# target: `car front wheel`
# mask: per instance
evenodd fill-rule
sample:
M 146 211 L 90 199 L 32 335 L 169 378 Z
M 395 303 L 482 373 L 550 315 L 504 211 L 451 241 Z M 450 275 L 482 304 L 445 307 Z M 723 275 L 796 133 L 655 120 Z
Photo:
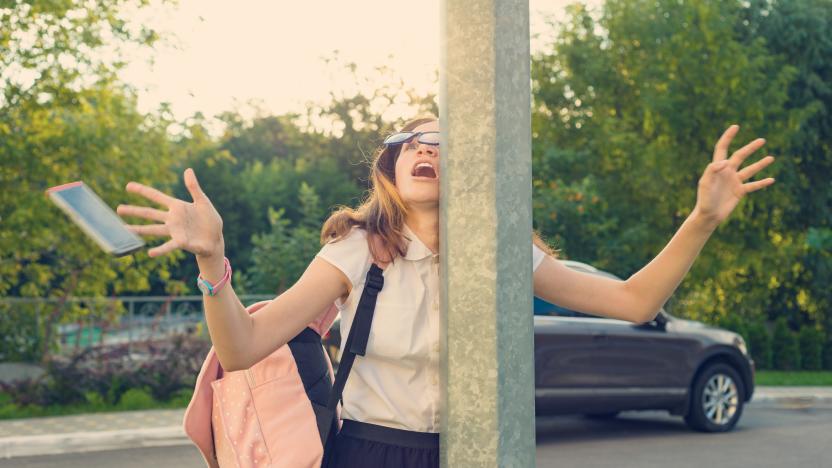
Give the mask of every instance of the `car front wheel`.
M 741 416 L 744 404 L 744 386 L 739 374 L 729 365 L 722 363 L 716 363 L 710 365 L 701 372 L 694 383 L 691 392 L 691 403 L 685 420 L 690 427 L 703 432 L 726 432 L 732 430 Z

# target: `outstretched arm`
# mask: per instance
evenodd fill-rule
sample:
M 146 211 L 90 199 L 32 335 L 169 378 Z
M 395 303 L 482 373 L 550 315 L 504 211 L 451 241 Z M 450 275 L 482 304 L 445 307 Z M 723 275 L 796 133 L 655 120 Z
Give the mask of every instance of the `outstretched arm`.
M 764 145 L 765 140 L 757 139 L 727 157 L 729 145 L 740 127 L 733 125 L 722 136 L 716 145 L 712 162 L 708 165 L 699 182 L 696 206 L 666 247 L 648 264 L 624 282 L 572 270 L 548 256 L 534 273 L 534 292 L 538 297 L 561 306 L 591 314 L 642 323 L 652 319 L 678 286 L 713 231 L 733 210 L 745 195 L 775 183 L 773 178 L 743 183 L 775 160 L 770 155 L 740 170 L 742 163 L 753 153 Z
M 252 315 L 247 312 L 229 283 L 213 296 L 204 296 L 205 315 L 211 340 L 221 364 L 227 372 L 248 368 L 286 343 L 338 298 L 348 292 L 349 280 L 338 268 L 316 257 L 293 286 Z M 121 215 L 132 216 L 158 222 L 154 224 L 131 225 L 130 229 L 138 234 L 168 238 L 166 242 L 149 250 L 148 255 L 155 258 L 181 248 L 194 254 L 203 277 L 215 284 L 225 273 L 224 248 L 221 218 L 200 186 L 192 169 L 187 169 L 184 175 L 185 184 L 194 202 L 176 199 L 151 187 L 130 181 L 126 189 L 162 206 L 165 210 L 143 206 L 119 205 L 117 212 Z

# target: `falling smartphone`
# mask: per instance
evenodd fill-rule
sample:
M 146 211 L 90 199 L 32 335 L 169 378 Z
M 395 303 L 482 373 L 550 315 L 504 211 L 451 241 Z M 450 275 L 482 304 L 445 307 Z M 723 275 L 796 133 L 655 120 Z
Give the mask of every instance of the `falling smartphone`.
M 136 251 L 145 245 L 144 241 L 129 229 L 126 225 L 110 207 L 91 189 L 82 182 L 82 180 L 49 188 L 46 192 L 49 198 L 71 218 L 78 226 L 107 252 L 118 257 L 129 254 Z

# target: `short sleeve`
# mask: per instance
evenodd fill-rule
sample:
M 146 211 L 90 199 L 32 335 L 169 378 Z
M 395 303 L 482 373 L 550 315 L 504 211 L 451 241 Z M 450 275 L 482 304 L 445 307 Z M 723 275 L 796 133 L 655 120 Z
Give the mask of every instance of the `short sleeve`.
M 546 255 L 546 253 L 535 244 L 533 242 L 532 248 L 533 258 L 533 273 L 539 267 Z
M 361 282 L 362 277 L 366 270 L 369 259 L 369 247 L 367 243 L 366 231 L 357 227 L 353 227 L 350 233 L 345 237 L 337 241 L 331 241 L 324 245 L 316 256 L 325 260 L 343 272 L 350 282 L 353 288 Z

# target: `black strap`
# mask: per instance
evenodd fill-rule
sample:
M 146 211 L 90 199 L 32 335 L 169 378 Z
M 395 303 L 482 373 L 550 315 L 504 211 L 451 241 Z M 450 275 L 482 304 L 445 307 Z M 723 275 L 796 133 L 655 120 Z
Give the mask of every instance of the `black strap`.
M 344 387 L 355 359 L 356 355 L 365 355 L 377 297 L 384 284 L 383 270 L 373 263 L 368 271 L 364 289 L 358 304 L 355 316 L 348 335 L 328 403 L 327 408 L 332 415 L 333 422 L 329 430 L 322 431 L 322 442 L 325 448 L 327 445 L 327 440 L 337 427 L 337 422 L 334 417 L 337 405 L 341 398 Z

